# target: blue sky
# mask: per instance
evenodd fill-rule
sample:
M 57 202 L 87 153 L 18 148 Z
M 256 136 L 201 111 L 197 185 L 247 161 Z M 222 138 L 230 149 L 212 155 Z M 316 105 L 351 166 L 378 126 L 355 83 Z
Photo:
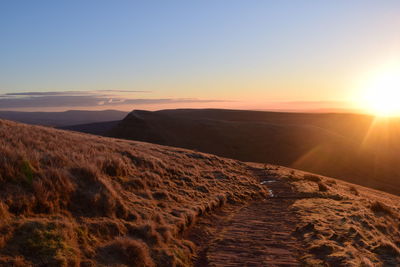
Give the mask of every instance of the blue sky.
M 16 1 L 0 2 L 0 94 L 20 92 L 121 90 L 144 91 L 117 96 L 144 99 L 184 99 L 244 101 L 258 103 L 273 101 L 347 101 L 360 77 L 399 55 L 400 48 L 400 1 L 250 1 L 88 1 Z

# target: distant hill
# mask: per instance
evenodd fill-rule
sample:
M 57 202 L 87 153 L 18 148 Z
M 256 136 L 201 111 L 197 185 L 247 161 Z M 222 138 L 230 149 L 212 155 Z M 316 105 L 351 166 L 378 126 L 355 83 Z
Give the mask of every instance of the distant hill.
M 114 128 L 120 123 L 120 119 L 116 121 L 110 121 L 93 123 L 83 124 L 74 125 L 57 127 L 57 128 L 65 130 L 69 130 L 72 131 L 85 133 L 99 135 L 106 135 Z
M 165 145 L 186 148 L 236 159 L 243 161 L 271 163 L 297 168 L 337 178 L 393 193 L 400 194 L 400 167 L 397 163 L 400 149 L 400 132 L 394 133 L 400 129 L 400 123 L 398 119 L 378 124 L 372 116 L 353 114 L 340 114 L 290 113 L 251 111 L 207 109 L 202 110 L 188 109 L 181 110 L 164 110 L 155 112 L 136 110 L 132 112 L 107 134 L 112 137 L 143 141 Z M 390 138 L 386 138 L 389 133 L 383 133 L 385 129 L 390 132 Z
M 122 120 L 127 114 L 127 112 L 118 111 L 114 110 L 90 111 L 78 110 L 69 110 L 71 111 L 59 112 L 30 112 L 8 111 L 0 111 L 0 119 L 5 119 L 29 124 L 42 125 L 47 126 L 58 127 L 82 124 L 86 124 L 100 122 Z

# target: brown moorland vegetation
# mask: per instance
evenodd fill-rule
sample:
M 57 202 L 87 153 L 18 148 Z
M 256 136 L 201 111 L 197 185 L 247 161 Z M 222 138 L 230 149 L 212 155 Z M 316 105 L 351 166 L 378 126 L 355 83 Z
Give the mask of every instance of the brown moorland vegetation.
M 306 251 L 302 257 L 303 264 L 307 266 L 399 266 L 400 262 L 400 198 L 390 194 L 326 177 L 313 175 L 299 171 L 291 174 L 291 169 L 281 167 L 277 172 L 280 177 L 294 186 L 296 190 L 301 197 L 295 201 L 291 208 L 299 218 L 299 222 L 296 227 L 295 236 L 304 244 Z
M 124 141 L 4 121 L 0 122 L 0 265 L 71 266 L 181 266 L 188 265 L 193 251 L 193 244 L 180 238 L 181 233 L 201 215 L 227 202 L 235 202 L 264 195 L 264 191 L 248 171 L 244 163 L 182 149 L 169 148 L 144 143 Z
M 246 163 L 183 149 L 101 137 L 36 126 L 31 126 L 0 120 L 0 266 L 192 266 L 200 256 L 212 263 L 222 258 L 226 242 L 233 246 L 231 251 L 238 251 L 241 244 L 246 244 L 246 250 L 252 250 L 251 241 L 263 247 L 261 243 L 297 239 L 297 254 L 289 255 L 291 262 L 297 259 L 300 264 L 311 266 L 398 266 L 400 262 L 400 222 L 399 197 L 338 180 L 273 165 Z M 200 255 L 202 243 L 190 237 L 190 233 L 205 225 L 201 235 L 210 254 Z M 235 242 L 235 231 L 252 234 L 245 241 L 251 243 Z M 266 251 L 257 251 L 260 265 Z M 268 223 L 267 228 L 262 225 L 263 220 Z M 285 239 L 277 240 L 282 233 Z

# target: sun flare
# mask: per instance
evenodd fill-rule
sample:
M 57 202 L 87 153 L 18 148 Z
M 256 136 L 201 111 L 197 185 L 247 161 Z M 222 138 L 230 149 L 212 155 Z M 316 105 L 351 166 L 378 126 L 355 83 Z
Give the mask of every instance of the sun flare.
M 367 82 L 369 83 L 364 88 L 361 93 L 361 104 L 366 111 L 374 114 L 377 116 L 400 116 L 400 68 L 389 71 L 386 71 L 375 77 L 371 80 Z

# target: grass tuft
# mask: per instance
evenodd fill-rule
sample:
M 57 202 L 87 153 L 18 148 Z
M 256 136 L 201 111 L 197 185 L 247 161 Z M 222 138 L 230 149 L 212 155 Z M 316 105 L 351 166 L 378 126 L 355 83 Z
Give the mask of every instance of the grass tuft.
M 393 216 L 395 215 L 393 209 L 390 207 L 379 201 L 376 201 L 372 203 L 370 207 L 373 212 L 378 215 L 384 215 Z
M 150 255 L 149 250 L 146 244 L 140 240 L 136 240 L 129 238 L 117 238 L 109 244 L 101 251 L 100 251 L 103 262 L 107 264 L 108 263 L 112 262 L 134 267 L 151 267 L 155 266 L 155 265 Z M 104 255 L 109 256 L 105 259 Z
M 321 178 L 319 176 L 311 174 L 304 174 L 303 179 L 306 180 L 314 182 L 320 182 L 321 180 Z

